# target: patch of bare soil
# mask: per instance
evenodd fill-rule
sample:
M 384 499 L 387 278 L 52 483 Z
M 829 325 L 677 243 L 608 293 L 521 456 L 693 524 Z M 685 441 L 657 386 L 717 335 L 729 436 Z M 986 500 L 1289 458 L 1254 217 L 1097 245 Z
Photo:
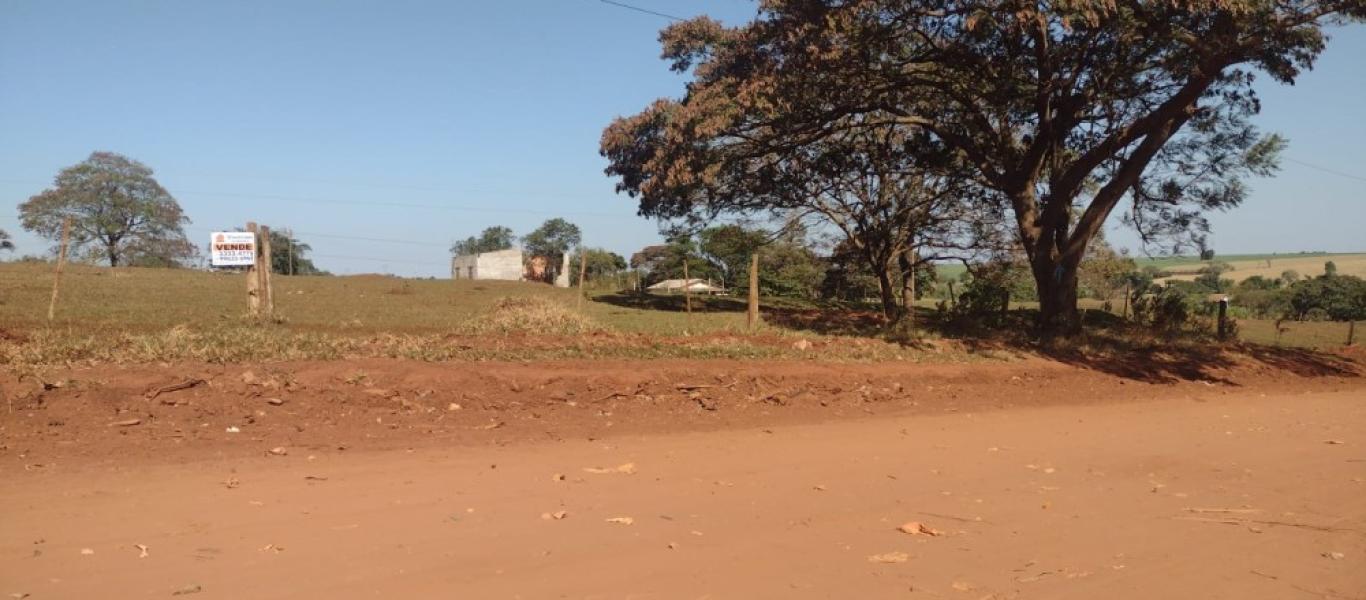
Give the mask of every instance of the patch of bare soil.
M 1250 355 L 1190 379 L 1116 376 L 1114 366 L 1032 360 L 950 365 L 660 361 L 532 364 L 430 363 L 379 360 L 232 366 L 188 365 L 82 369 L 3 379 L 7 408 L 0 426 L 0 592 L 16 598 L 358 598 L 362 597 L 579 598 L 1362 598 L 1366 585 L 1366 385 L 1348 358 L 1329 370 L 1287 368 Z

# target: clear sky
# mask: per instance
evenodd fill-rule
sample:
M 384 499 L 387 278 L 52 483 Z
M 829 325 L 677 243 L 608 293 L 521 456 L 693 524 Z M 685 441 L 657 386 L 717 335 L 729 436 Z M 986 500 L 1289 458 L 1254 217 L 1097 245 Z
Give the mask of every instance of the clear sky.
M 549 217 L 563 216 L 583 227 L 585 243 L 628 254 L 659 239 L 654 223 L 638 218 L 631 200 L 615 195 L 596 148 L 602 128 L 615 116 L 637 112 L 656 97 L 679 95 L 685 82 L 658 59 L 657 32 L 668 20 L 591 0 L 524 0 L 516 2 L 241 1 L 237 2 L 4 0 L 0 2 L 0 227 L 14 235 L 20 253 L 42 253 L 49 245 L 20 230 L 15 206 L 50 184 L 53 174 L 98 150 L 119 152 L 147 163 L 192 217 L 191 238 L 207 243 L 208 231 L 256 222 L 293 228 L 313 247 L 318 266 L 339 273 L 379 272 L 447 276 L 449 243 L 500 223 L 524 234 Z M 1316 68 L 1292 88 L 1263 84 L 1264 113 L 1259 124 L 1291 138 L 1282 175 L 1253 183 L 1254 193 L 1244 208 L 1215 218 L 1214 246 L 1219 253 L 1366 250 L 1366 26 L 1339 30 Z M 734 25 L 751 18 L 755 5 L 747 0 L 631 0 L 636 5 L 684 17 L 705 13 Z M 1111 238 L 1124 246 L 1133 239 L 1117 232 Z M 1332 175 L 1304 163 L 1352 176 Z

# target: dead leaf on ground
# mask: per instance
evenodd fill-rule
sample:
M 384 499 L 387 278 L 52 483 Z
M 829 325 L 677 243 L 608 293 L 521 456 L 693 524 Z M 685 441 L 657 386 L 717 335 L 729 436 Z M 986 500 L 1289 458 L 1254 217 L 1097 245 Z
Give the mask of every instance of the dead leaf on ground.
M 631 525 L 634 523 L 634 519 L 631 517 L 615 517 L 613 518 L 609 518 L 605 520 L 606 522 L 627 525 Z
M 138 558 L 147 558 L 149 555 L 148 546 L 141 544 L 137 544 L 133 546 L 138 549 L 140 553 Z
M 173 596 L 185 595 L 198 593 L 202 591 L 202 587 L 198 585 L 188 585 L 171 592 Z
M 584 467 L 583 471 L 594 474 L 608 474 L 612 473 L 629 474 L 633 474 L 637 471 L 634 463 L 625 463 L 616 467 Z M 561 480 L 564 477 L 560 476 Z
M 550 512 L 544 513 L 541 516 L 542 519 L 547 520 L 563 520 L 570 514 L 566 511 L 561 510 L 561 511 Z
M 898 530 L 904 533 L 915 535 L 940 536 L 945 535 L 943 531 L 936 530 L 918 521 L 910 521 L 898 527 Z
M 142 423 L 141 419 L 134 418 L 120 421 L 113 422 L 108 424 L 109 427 L 122 427 L 133 426 L 138 425 Z
M 872 555 L 868 556 L 868 561 L 876 563 L 906 563 L 909 559 L 909 554 L 902 552 L 889 552 L 887 553 Z

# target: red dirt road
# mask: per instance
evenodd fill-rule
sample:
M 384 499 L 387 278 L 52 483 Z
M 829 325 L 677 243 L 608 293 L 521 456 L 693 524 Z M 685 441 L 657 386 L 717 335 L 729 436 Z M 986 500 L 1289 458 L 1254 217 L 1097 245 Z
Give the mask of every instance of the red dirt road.
M 677 427 L 656 421 L 632 425 L 630 408 L 617 406 L 615 434 L 599 436 L 602 409 L 578 422 L 569 414 L 549 438 L 527 423 L 549 427 L 544 414 L 475 434 L 506 437 L 456 440 L 407 426 L 424 411 L 395 415 L 402 427 L 378 426 L 393 437 L 363 437 L 365 429 L 309 426 L 315 442 L 291 444 L 285 457 L 261 454 L 279 432 L 271 428 L 251 442 L 226 436 L 170 437 L 173 411 L 195 408 L 221 433 L 223 411 L 207 392 L 190 405 L 158 405 L 155 419 L 126 429 L 104 423 L 145 409 L 87 418 L 60 396 L 5 421 L 8 449 L 0 459 L 0 593 L 31 598 L 282 598 L 1137 598 L 1366 598 L 1366 387 L 1351 379 L 1147 385 L 1061 367 L 1045 372 L 1046 383 L 1068 382 L 1073 397 L 1023 401 L 1045 393 L 1017 380 L 1039 365 L 959 369 L 993 383 L 954 380 L 966 393 L 889 408 L 901 400 L 766 404 L 750 413 L 723 402 L 713 411 L 682 400 Z M 88 448 L 45 432 L 45 419 L 90 434 Z M 915 520 L 943 535 L 910 535 L 896 529 Z M 774 378 L 795 377 L 801 367 L 757 366 Z M 348 436 L 373 440 L 338 451 L 332 439 Z M 932 371 L 925 379 L 941 384 L 965 373 Z

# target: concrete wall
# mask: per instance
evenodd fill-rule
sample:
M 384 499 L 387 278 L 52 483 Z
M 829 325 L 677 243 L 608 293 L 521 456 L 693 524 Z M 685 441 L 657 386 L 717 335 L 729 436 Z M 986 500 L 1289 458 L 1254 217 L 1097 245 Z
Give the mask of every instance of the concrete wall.
M 473 255 L 457 256 L 452 259 L 452 279 L 503 280 L 517 281 L 522 279 L 522 252 L 518 249 L 511 249 L 502 251 Z

